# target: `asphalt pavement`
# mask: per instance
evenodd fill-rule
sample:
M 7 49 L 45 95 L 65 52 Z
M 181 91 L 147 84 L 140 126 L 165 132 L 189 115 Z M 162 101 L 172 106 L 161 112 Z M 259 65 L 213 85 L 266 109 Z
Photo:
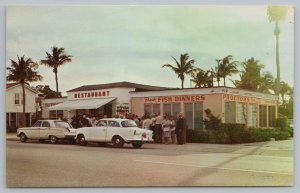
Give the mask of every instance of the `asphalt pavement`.
M 113 148 L 110 144 L 100 147 L 93 143 L 83 147 L 78 145 L 41 143 L 30 141 L 22 144 L 15 136 L 10 134 L 7 138 L 6 149 L 6 182 L 8 187 L 129 187 L 153 187 L 220 186 L 293 186 L 293 140 L 275 141 L 257 143 L 230 145 L 189 143 L 184 145 L 144 144 L 141 149 L 135 149 L 128 145 L 123 148 Z

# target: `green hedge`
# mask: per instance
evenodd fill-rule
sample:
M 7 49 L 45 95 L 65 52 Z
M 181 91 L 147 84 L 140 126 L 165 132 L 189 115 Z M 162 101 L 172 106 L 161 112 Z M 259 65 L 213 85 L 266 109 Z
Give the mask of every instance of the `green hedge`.
M 288 129 L 288 118 L 286 117 L 278 117 L 276 121 L 276 127 L 282 129 L 280 130 L 284 130 Z
M 198 143 L 226 144 L 232 144 L 247 143 L 256 142 L 269 141 L 271 137 L 276 139 L 274 140 L 285 140 L 292 136 L 290 130 L 273 129 L 251 128 L 245 129 L 245 125 L 241 124 L 221 124 L 218 129 L 210 130 L 187 130 L 187 142 Z

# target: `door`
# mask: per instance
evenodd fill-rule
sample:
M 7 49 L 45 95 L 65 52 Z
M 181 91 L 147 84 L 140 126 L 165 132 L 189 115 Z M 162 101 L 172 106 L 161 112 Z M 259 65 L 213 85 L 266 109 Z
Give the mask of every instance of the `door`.
M 119 122 L 111 120 L 108 120 L 107 124 L 107 128 L 106 139 L 104 140 L 109 141 L 111 141 L 112 137 L 116 134 L 120 135 L 122 138 L 122 133 L 120 131 L 123 129 L 120 126 Z
M 39 134 L 42 123 L 42 121 L 38 121 L 31 127 L 29 127 L 24 130 L 25 133 L 28 138 L 33 139 L 37 139 L 39 138 Z
M 43 121 L 39 131 L 39 139 L 48 139 L 49 137 L 50 127 L 50 123 L 47 121 Z
M 106 138 L 107 130 L 107 121 L 105 120 L 101 120 L 97 123 L 96 127 L 92 127 L 90 128 L 92 131 L 91 136 L 93 141 L 100 141 L 104 142 Z
M 111 118 L 112 116 L 112 104 L 106 104 L 104 107 L 104 115 L 108 116 L 107 117 L 107 118 Z

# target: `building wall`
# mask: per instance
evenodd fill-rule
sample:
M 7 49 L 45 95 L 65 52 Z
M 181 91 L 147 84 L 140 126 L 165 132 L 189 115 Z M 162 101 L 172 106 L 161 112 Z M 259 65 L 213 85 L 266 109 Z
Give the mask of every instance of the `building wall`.
M 60 98 L 44 99 L 42 101 L 42 118 L 47 119 L 49 119 L 49 115 L 50 111 L 47 109 L 50 107 L 57 104 L 67 101 L 67 99 L 65 96 L 64 98 Z M 68 111 L 63 111 L 63 117 L 68 117 Z
M 17 85 L 19 86 L 12 87 L 7 89 L 6 92 L 6 112 L 23 112 L 23 104 L 21 104 L 22 92 L 23 92 L 22 89 L 21 85 Z M 28 89 L 25 88 L 26 102 L 25 111 L 28 113 L 32 113 L 36 112 L 35 105 L 35 103 L 36 93 L 33 92 Z M 15 104 L 15 94 L 18 93 L 19 93 L 20 99 L 20 104 Z
M 222 94 L 208 94 L 210 95 L 205 95 L 205 100 L 203 102 L 203 111 L 205 111 L 206 109 L 210 109 L 211 110 L 213 115 L 218 116 L 222 119 L 223 119 L 224 115 L 223 102 L 222 98 Z M 204 117 L 205 119 L 205 113 L 203 112 Z

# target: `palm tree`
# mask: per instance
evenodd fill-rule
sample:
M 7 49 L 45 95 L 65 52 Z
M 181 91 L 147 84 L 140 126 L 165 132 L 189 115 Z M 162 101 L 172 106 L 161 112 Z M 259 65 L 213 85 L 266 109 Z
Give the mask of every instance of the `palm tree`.
M 286 94 L 290 94 L 289 95 L 293 92 L 291 87 L 286 83 L 283 81 L 281 81 L 280 88 L 280 90 L 279 94 L 280 94 L 282 98 L 282 102 L 285 103 L 284 97 Z
M 216 62 L 217 60 L 218 66 L 216 66 L 214 71 L 215 75 L 215 76 L 217 80 L 218 88 L 220 85 L 219 84 L 221 76 L 220 75 L 220 62 L 222 61 L 217 59 Z
M 276 62 L 277 72 L 276 83 L 275 94 L 279 94 L 280 90 L 280 68 L 279 49 L 279 37 L 280 33 L 279 22 L 284 20 L 286 18 L 288 11 L 288 7 L 286 6 L 269 6 L 267 12 L 269 22 L 275 22 L 274 34 L 276 39 Z
M 173 57 L 172 57 L 175 61 L 176 62 L 176 66 L 174 66 L 170 64 L 166 64 L 162 65 L 162 69 L 164 67 L 172 68 L 170 69 L 175 72 L 176 75 L 180 78 L 181 82 L 181 87 L 184 88 L 184 84 L 185 74 L 190 75 L 192 74 L 194 70 L 194 66 L 193 65 L 195 62 L 195 60 L 189 60 L 189 56 L 186 52 L 185 54 L 181 54 L 180 58 L 180 62 L 178 61 Z
M 57 75 L 58 71 L 58 67 L 68 62 L 70 62 L 72 61 L 71 57 L 72 57 L 71 55 L 67 55 L 64 48 L 60 48 L 53 46 L 52 49 L 52 54 L 46 52 L 46 59 L 42 60 L 41 59 L 41 64 L 43 64 L 49 67 L 53 68 L 53 71 L 55 74 L 56 88 L 56 92 L 59 93 L 58 84 L 58 79 Z
M 24 55 L 20 58 L 18 55 L 18 61 L 17 61 L 10 59 L 11 63 L 11 67 L 7 67 L 8 73 L 7 77 L 6 75 L 6 80 L 8 81 L 12 81 L 20 83 L 22 87 L 23 103 L 23 117 L 22 121 L 21 126 L 25 126 L 26 120 L 25 108 L 26 104 L 25 85 L 26 84 L 37 81 L 42 80 L 42 76 L 37 73 L 39 72 L 35 71 L 38 67 L 38 63 L 33 62 L 31 58 L 27 58 L 27 60 Z
M 221 60 L 223 61 L 221 61 L 218 69 L 220 77 L 222 77 L 224 82 L 224 86 L 226 86 L 226 76 L 230 76 L 235 73 L 237 73 L 239 72 L 237 68 L 237 62 L 235 61 L 233 61 L 233 56 L 231 55 L 230 55 L 226 56 L 226 57 Z
M 211 83 L 211 79 L 210 74 L 209 76 L 210 71 L 205 71 L 201 69 L 197 68 L 199 69 L 195 69 L 193 73 L 191 75 L 192 77 L 191 82 L 192 80 L 195 84 L 196 89 L 197 88 L 206 87 L 210 87 Z

